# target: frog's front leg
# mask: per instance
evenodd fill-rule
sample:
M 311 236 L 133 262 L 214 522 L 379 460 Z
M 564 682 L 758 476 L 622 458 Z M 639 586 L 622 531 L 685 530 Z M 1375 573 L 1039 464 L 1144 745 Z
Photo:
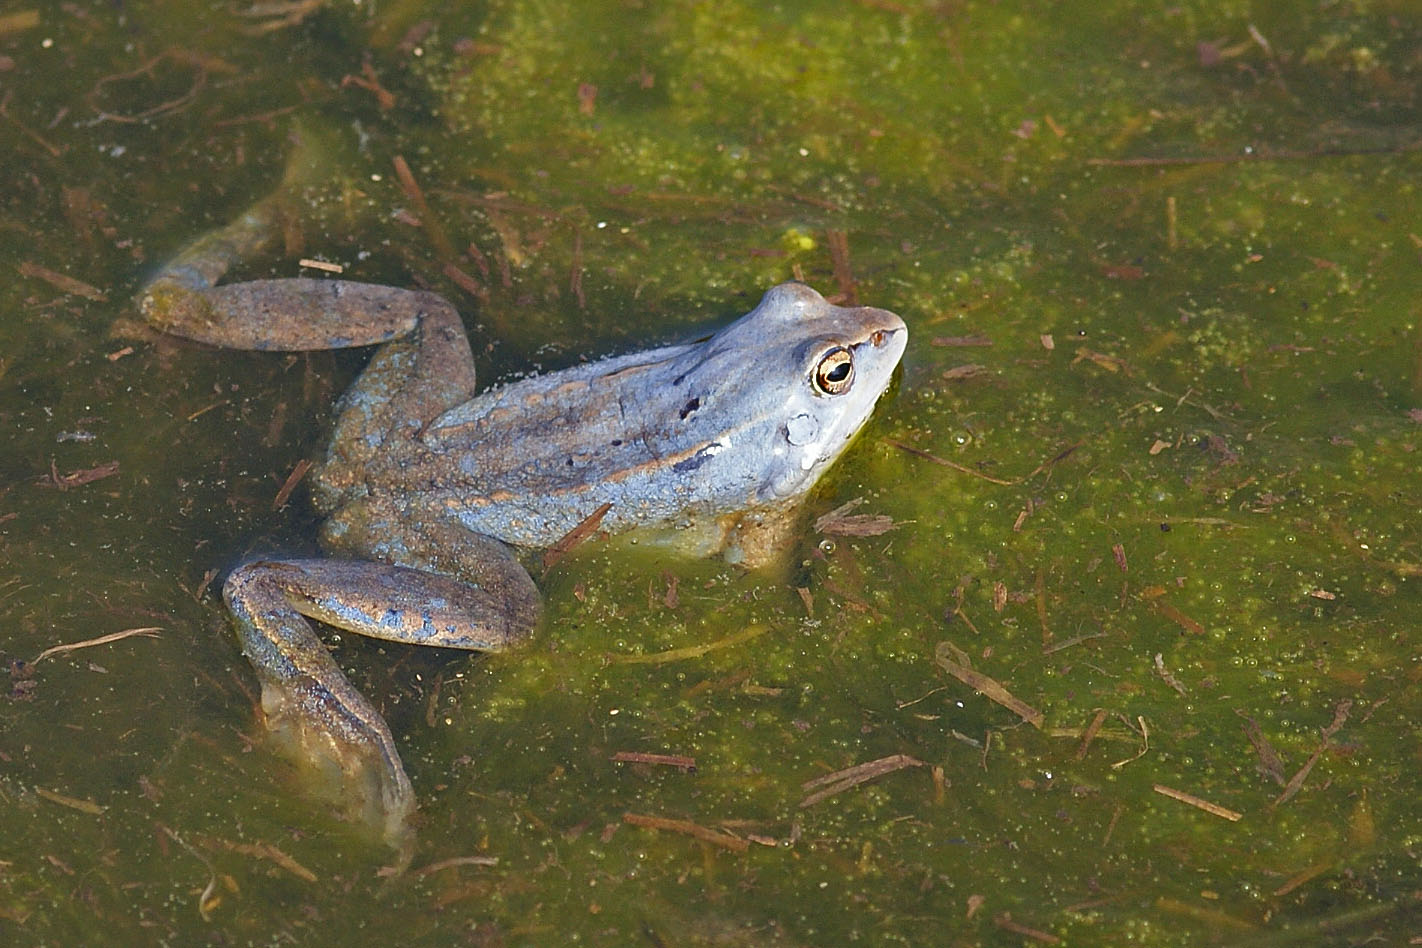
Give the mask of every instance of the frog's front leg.
M 398 849 L 409 837 L 408 819 L 415 807 L 414 795 L 390 731 L 379 712 L 349 682 L 313 630 L 307 617 L 359 634 L 397 642 L 476 650 L 501 650 L 526 635 L 537 619 L 537 597 L 526 597 L 524 609 L 511 609 L 499 587 L 488 589 L 425 570 L 361 560 L 253 561 L 232 572 L 222 591 L 237 624 L 243 650 L 257 672 L 262 686 L 262 707 L 270 731 L 291 757 L 314 766 L 324 794 L 335 798 L 349 814 L 378 829 Z

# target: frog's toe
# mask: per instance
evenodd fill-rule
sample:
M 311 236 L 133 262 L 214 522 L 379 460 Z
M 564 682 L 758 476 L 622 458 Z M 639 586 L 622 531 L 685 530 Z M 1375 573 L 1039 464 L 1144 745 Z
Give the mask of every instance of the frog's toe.
M 378 716 L 373 721 L 333 712 L 331 700 L 315 682 L 278 683 L 263 682 L 262 705 L 268 731 L 276 750 L 296 764 L 310 794 L 333 805 L 344 819 L 370 830 L 395 849 L 405 852 L 413 836 L 411 819 L 415 811 L 415 795 L 394 747 L 393 738 Z

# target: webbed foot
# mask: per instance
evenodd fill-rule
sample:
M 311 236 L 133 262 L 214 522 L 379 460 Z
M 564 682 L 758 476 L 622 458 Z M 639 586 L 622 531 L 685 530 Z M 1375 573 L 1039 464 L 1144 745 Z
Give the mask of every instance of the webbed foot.
M 349 682 L 305 618 L 287 600 L 278 564 L 248 564 L 233 572 L 224 586 L 223 595 L 238 627 L 243 650 L 257 672 L 261 685 L 263 718 L 277 749 L 304 771 L 311 793 L 334 804 L 344 817 L 370 828 L 398 850 L 412 838 L 410 820 L 415 810 L 415 796 L 388 727 L 379 712 Z

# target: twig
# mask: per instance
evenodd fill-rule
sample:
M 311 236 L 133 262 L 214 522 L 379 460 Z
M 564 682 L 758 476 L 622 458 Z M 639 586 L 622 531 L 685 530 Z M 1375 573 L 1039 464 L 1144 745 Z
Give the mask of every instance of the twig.
M 439 222 L 432 212 L 423 192 L 402 155 L 396 155 L 392 161 L 400 187 L 415 209 L 434 249 L 440 260 L 447 261 L 454 259 L 455 255 L 453 247 Z
M 17 265 L 21 275 L 30 278 L 40 279 L 66 294 L 75 295 L 94 301 L 105 301 L 107 297 L 104 291 L 88 283 L 28 261 L 22 261 Z
M 805 808 L 848 789 L 903 768 L 926 766 L 925 762 L 904 754 L 897 754 L 881 758 L 818 777 L 803 783 L 802 790 L 819 789 L 805 797 L 799 804 L 799 808 Z
M 1061 944 L 1061 938 L 1044 931 L 1032 928 L 1012 920 L 1008 913 L 1002 913 L 993 919 L 995 925 L 1005 930 L 1045 944 Z
M 1077 450 L 1083 442 L 1079 441 L 1064 448 L 1051 458 L 1043 462 L 1036 468 L 1023 478 L 1024 481 L 1033 477 L 1045 470 L 1054 466 L 1064 460 Z
M 1353 701 L 1345 699 L 1336 705 L 1334 717 L 1329 726 L 1324 729 L 1320 745 L 1288 782 L 1279 796 L 1270 803 L 1270 809 L 1274 808 L 1286 802 L 1298 793 L 1310 772 L 1322 755 L 1331 745 L 1331 739 L 1347 720 Z
M 935 652 L 935 662 L 947 672 L 985 697 L 1001 705 L 1016 714 L 1028 723 L 1039 729 L 1043 726 L 1044 714 L 1014 696 L 999 682 L 970 668 L 963 662 L 956 659 L 954 654 L 963 655 L 951 642 L 939 642 Z
M 826 245 L 831 259 L 833 273 L 839 290 L 839 294 L 845 304 L 852 306 L 858 303 L 856 282 L 853 276 L 850 264 L 850 256 L 846 231 L 837 229 L 826 229 L 825 234 Z
M 687 659 L 698 658 L 714 650 L 739 644 L 762 634 L 768 629 L 763 626 L 754 626 L 703 645 L 691 646 L 647 654 L 614 655 L 609 658 L 610 662 L 620 664 L 660 664 Z
M 612 502 L 605 502 L 585 517 L 565 535 L 553 543 L 543 554 L 542 563 L 545 576 L 562 558 L 596 532 L 606 514 L 611 510 Z
M 223 399 L 210 404 L 188 415 L 186 419 L 189 423 L 193 421 L 212 410 L 231 403 L 229 399 Z
M 499 857 L 485 856 L 465 856 L 449 858 L 432 863 L 411 872 L 410 877 L 418 878 L 451 868 L 468 865 L 489 867 L 498 865 Z
M 51 486 L 64 490 L 96 481 L 117 474 L 119 470 L 119 461 L 113 461 L 88 469 L 79 470 L 66 474 L 59 473 L 55 462 L 52 458 L 50 468 L 50 473 L 48 477 L 41 476 L 40 483 L 44 486 Z
M 1105 632 L 1094 632 L 1080 635 L 1053 644 L 1042 649 L 1042 655 L 1048 655 L 1096 638 L 1108 637 L 1109 633 Z
M 316 874 L 302 865 L 293 858 L 272 844 L 262 842 L 256 843 L 243 843 L 227 840 L 218 840 L 229 851 L 271 862 L 304 881 L 313 883 L 318 881 Z
M 57 645 L 47 649 L 40 653 L 30 664 L 36 664 L 45 658 L 89 647 L 107 644 L 127 638 L 140 635 L 151 637 L 158 637 L 158 633 L 164 630 L 160 627 L 142 627 L 129 629 L 104 635 L 93 639 L 72 643 Z
M 1330 859 L 1312 865 L 1298 873 L 1289 879 L 1272 893 L 1276 897 L 1284 896 L 1306 883 L 1326 872 L 1337 864 L 1338 859 Z
M 1264 735 L 1256 722 L 1241 710 L 1236 708 L 1236 713 L 1244 719 L 1242 726 L 1247 738 L 1259 757 L 1261 769 L 1279 785 L 1283 786 L 1287 783 L 1284 773 L 1283 763 L 1277 752 Z
M 612 755 L 611 760 L 620 763 L 639 763 L 672 766 L 687 772 L 694 772 L 697 768 L 695 758 L 684 755 L 663 754 L 627 751 L 619 751 Z
M 286 504 L 291 494 L 302 479 L 312 466 L 312 462 L 308 458 L 299 460 L 278 491 L 272 503 L 272 510 L 278 510 Z
M 444 275 L 471 296 L 485 301 L 488 297 L 488 291 L 476 278 L 469 274 L 452 262 L 447 262 L 443 268 Z
M 298 261 L 298 267 L 311 269 L 315 269 L 322 272 L 339 275 L 345 273 L 345 267 L 341 264 L 323 260 L 316 258 L 303 258 Z
M 1007 480 L 993 477 L 969 467 L 939 457 L 927 451 L 893 439 L 885 439 L 885 443 L 914 455 L 965 474 L 979 478 L 995 484 L 1010 486 L 1021 482 L 1021 479 Z
M 623 814 L 623 821 L 629 824 L 651 829 L 664 830 L 681 833 L 711 844 L 738 852 L 745 852 L 749 847 L 749 842 L 745 839 L 717 831 L 686 820 L 644 815 L 627 812 Z
M 51 802 L 91 815 L 102 815 L 106 808 L 92 801 L 73 797 L 36 786 L 35 791 L 36 795 Z
M 1095 738 L 1106 718 L 1108 711 L 1104 708 L 1099 708 L 1092 720 L 1082 734 L 1080 743 L 1074 758 L 1079 761 L 1084 759 L 1092 742 Z
M 1174 789 L 1161 784 L 1156 784 L 1152 786 L 1156 792 L 1232 822 L 1240 820 L 1244 814 L 1223 807 L 1186 792 Z

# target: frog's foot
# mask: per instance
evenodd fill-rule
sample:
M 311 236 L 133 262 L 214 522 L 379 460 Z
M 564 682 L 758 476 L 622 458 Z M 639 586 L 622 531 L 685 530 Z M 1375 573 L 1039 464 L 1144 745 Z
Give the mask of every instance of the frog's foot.
M 224 596 L 237 623 L 243 649 L 261 678 L 263 708 L 268 726 L 282 751 L 311 769 L 315 794 L 335 800 L 346 814 L 378 830 L 394 847 L 407 847 L 416 799 L 389 729 L 379 712 L 349 683 L 304 616 L 308 616 L 360 634 L 395 641 L 484 650 L 501 649 L 527 634 L 537 619 L 536 610 L 504 608 L 475 587 L 449 577 L 408 568 L 363 561 L 307 560 L 249 563 L 234 571 L 224 586 Z
M 282 586 L 265 564 L 249 564 L 232 573 L 224 588 L 224 597 L 237 623 L 244 651 L 256 670 L 262 685 L 262 708 L 266 724 L 280 751 L 307 770 L 312 791 L 319 797 L 333 801 L 348 818 L 374 829 L 397 848 L 407 837 L 416 799 L 387 725 L 376 709 L 349 683 L 308 622 L 287 602 Z
M 275 750 L 300 768 L 303 788 L 313 797 L 331 803 L 344 820 L 368 828 L 398 852 L 408 850 L 413 838 L 411 820 L 416 808 L 415 795 L 394 746 L 393 737 L 377 712 L 347 685 L 361 704 L 353 704 L 316 679 L 289 681 L 261 673 L 263 719 Z

